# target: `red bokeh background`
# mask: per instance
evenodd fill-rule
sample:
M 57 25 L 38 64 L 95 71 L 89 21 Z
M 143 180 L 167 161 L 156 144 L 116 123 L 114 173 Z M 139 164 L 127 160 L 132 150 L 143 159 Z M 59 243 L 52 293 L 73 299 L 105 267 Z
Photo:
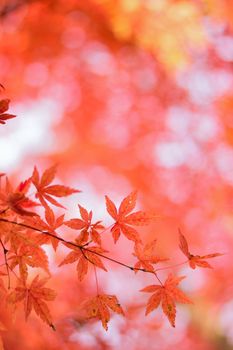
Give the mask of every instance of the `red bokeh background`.
M 185 267 L 172 270 L 187 276 L 182 287 L 195 303 L 190 307 L 178 307 L 176 330 L 172 329 L 160 310 L 145 318 L 143 308 L 146 298 L 137 291 L 150 282 L 150 278 L 141 274 L 133 276 L 131 272 L 110 264 L 108 273 L 99 273 L 103 289 L 118 296 L 126 310 L 126 319 L 114 317 L 106 334 L 99 323 L 85 321 L 80 310 L 81 301 L 95 290 L 95 281 L 91 274 L 85 282 L 78 283 L 74 269 L 56 267 L 62 256 L 61 250 L 55 258 L 49 250 L 53 275 L 51 284 L 59 293 L 51 308 L 57 329 L 55 335 L 33 315 L 26 324 L 18 311 L 15 323 L 2 333 L 5 349 L 155 349 L 164 350 L 168 349 L 223 350 L 233 349 L 233 306 L 232 295 L 233 291 L 231 253 L 233 242 L 232 196 L 233 192 L 233 119 L 232 115 L 233 99 L 232 89 L 233 85 L 233 3 L 226 0 L 80 0 L 39 0 L 0 0 L 0 55 L 1 81 L 11 99 L 11 111 L 18 116 L 0 129 L 0 172 L 8 172 L 16 182 L 30 175 L 35 164 L 42 170 L 55 163 L 59 164 L 58 181 L 80 189 L 82 193 L 65 202 L 68 208 L 67 218 L 77 214 L 77 202 L 94 211 L 95 219 L 102 219 L 107 225 L 110 221 L 105 211 L 104 194 L 108 195 L 118 203 L 132 190 L 137 189 L 139 193 L 139 207 L 154 211 L 162 216 L 154 224 L 141 231 L 143 240 L 158 239 L 158 253 L 168 257 L 176 264 L 184 259 L 178 248 L 178 226 L 186 234 L 193 252 L 201 255 L 214 252 L 224 252 L 224 256 L 213 261 L 214 269 L 207 271 L 203 269 L 192 271 Z M 113 257 L 132 263 L 132 244 L 123 239 L 114 247 L 111 237 L 106 234 L 106 241 Z M 160 278 L 165 278 L 168 271 L 163 271 Z M 6 323 L 8 315 L 2 312 Z

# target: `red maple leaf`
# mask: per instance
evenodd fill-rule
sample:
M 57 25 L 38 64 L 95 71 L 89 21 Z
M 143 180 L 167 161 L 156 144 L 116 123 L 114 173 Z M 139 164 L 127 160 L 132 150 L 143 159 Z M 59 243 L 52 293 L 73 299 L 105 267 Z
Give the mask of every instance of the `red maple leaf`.
M 52 209 L 51 208 L 47 206 L 45 209 L 45 218 L 46 222 L 39 217 L 33 218 L 35 217 L 29 218 L 27 218 L 24 223 L 31 226 L 38 230 L 50 233 L 52 235 L 46 235 L 46 233 L 42 233 L 38 234 L 35 238 L 35 242 L 40 245 L 47 244 L 51 243 L 55 251 L 56 251 L 59 241 L 59 236 L 56 230 L 61 227 L 64 223 L 64 214 L 56 218 L 54 213 Z
M 72 250 L 66 257 L 59 265 L 60 266 L 78 261 L 77 267 L 76 267 L 78 275 L 78 278 L 81 282 L 85 276 L 88 272 L 89 264 L 95 265 L 96 267 L 100 268 L 105 271 L 107 271 L 107 270 L 103 264 L 98 254 L 102 254 L 106 252 L 105 250 L 97 246 L 93 246 L 88 248 L 83 249 L 76 247 L 73 246 L 68 243 L 69 244 L 64 244 L 68 247 L 72 249 Z M 74 242 L 80 245 L 80 241 L 78 239 Z
M 129 240 L 136 242 L 141 242 L 138 232 L 131 226 L 141 226 L 148 225 L 155 217 L 155 215 L 151 215 L 146 213 L 147 212 L 139 211 L 129 214 L 135 208 L 137 196 L 137 192 L 135 191 L 124 198 L 120 205 L 118 211 L 114 203 L 110 200 L 108 196 L 105 196 L 106 200 L 106 206 L 107 210 L 110 215 L 115 221 L 115 223 L 111 229 L 112 234 L 115 244 L 119 238 L 122 232 Z
M 110 309 L 114 312 L 120 314 L 124 316 L 124 314 L 123 310 L 120 305 L 116 296 L 115 295 L 111 295 L 101 294 L 103 295 L 98 295 L 85 302 L 83 306 L 84 308 L 87 312 L 87 317 L 89 318 L 93 318 L 95 317 L 101 320 L 103 328 L 108 331 L 108 323 L 110 319 L 110 314 L 109 309 Z
M 40 179 L 39 173 L 36 167 L 34 169 L 33 174 L 31 179 L 33 184 L 36 188 L 37 189 L 36 198 L 38 198 L 43 206 L 46 208 L 48 207 L 47 201 L 54 205 L 58 207 L 64 208 L 61 204 L 56 201 L 53 197 L 63 197 L 76 193 L 80 192 L 81 191 L 66 186 L 60 185 L 50 185 L 51 183 L 54 179 L 56 172 L 56 166 L 52 166 L 44 171 Z
M 6 120 L 11 119 L 16 117 L 16 115 L 11 115 L 13 114 L 4 113 L 9 109 L 9 105 L 10 101 L 9 99 L 4 99 L 0 100 L 0 124 L 5 124 L 6 122 Z
M 32 216 L 39 215 L 26 209 L 33 207 L 40 205 L 39 204 L 29 199 L 26 195 L 30 186 L 31 182 L 30 178 L 23 182 L 14 190 L 13 189 L 7 177 L 6 178 L 5 189 L 0 191 L 0 205 L 6 208 L 3 209 L 10 209 L 16 213 L 20 215 Z
M 9 265 L 13 270 L 18 264 L 19 268 L 20 276 L 25 282 L 28 276 L 28 267 L 39 267 L 43 269 L 49 274 L 48 258 L 45 252 L 40 246 L 26 245 L 20 245 L 22 246 L 18 247 L 17 251 L 13 252 L 10 251 L 9 254 L 10 254 L 8 258 L 9 262 Z
M 179 229 L 179 247 L 186 257 L 188 258 L 190 267 L 195 270 L 196 266 L 204 268 L 212 268 L 212 267 L 205 259 L 213 258 L 218 256 L 222 256 L 224 254 L 219 253 L 215 253 L 202 256 L 198 255 L 194 255 L 189 252 L 188 244 L 186 239 Z
M 8 303 L 16 305 L 19 301 L 24 301 L 24 305 L 25 319 L 27 319 L 31 312 L 33 308 L 38 316 L 51 327 L 55 329 L 54 324 L 53 326 L 51 315 L 47 305 L 45 301 L 53 301 L 56 295 L 56 292 L 49 288 L 45 288 L 44 285 L 48 280 L 47 278 L 39 279 L 39 276 L 36 276 L 33 280 L 30 285 L 26 285 L 24 282 L 20 282 L 18 286 L 9 294 L 7 299 Z
M 193 303 L 181 290 L 176 287 L 186 276 L 176 277 L 169 273 L 169 275 L 164 284 L 165 285 L 150 285 L 142 289 L 141 292 L 153 293 L 151 297 L 149 298 L 146 309 L 146 315 L 148 314 L 158 307 L 161 302 L 162 309 L 164 313 L 167 317 L 172 326 L 175 327 L 176 309 L 175 302 L 186 303 Z
M 162 258 L 161 258 L 154 254 L 154 251 L 157 240 L 153 240 L 153 241 L 146 244 L 145 244 L 143 248 L 142 245 L 138 243 L 135 244 L 133 256 L 137 257 L 138 261 L 134 266 L 135 270 L 136 273 L 138 269 L 142 268 L 148 271 L 154 271 L 153 263 L 154 264 L 156 264 L 162 261 L 166 261 L 170 259 Z
M 77 218 L 71 219 L 68 221 L 64 222 L 65 225 L 73 229 L 80 230 L 81 230 L 78 240 L 82 242 L 82 243 L 86 243 L 88 240 L 90 235 L 92 241 L 98 244 L 99 245 L 101 245 L 101 240 L 100 233 L 97 231 L 105 229 L 104 228 L 104 227 L 101 223 L 101 221 L 97 221 L 96 223 L 92 223 L 92 211 L 88 212 L 85 208 L 78 204 L 80 213 L 81 219 Z

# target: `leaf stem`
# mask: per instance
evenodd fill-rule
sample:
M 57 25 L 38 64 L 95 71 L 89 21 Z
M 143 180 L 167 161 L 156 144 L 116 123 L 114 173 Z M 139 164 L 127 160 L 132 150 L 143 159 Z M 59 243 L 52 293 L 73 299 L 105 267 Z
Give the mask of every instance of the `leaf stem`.
M 109 226 L 99 233 L 102 234 L 106 232 L 111 229 L 114 225 L 115 224 L 113 224 Z
M 156 272 L 154 272 L 154 274 L 156 278 L 159 282 L 161 285 L 162 287 L 163 285 L 163 284 L 159 277 L 158 276 Z
M 155 272 L 164 270 L 169 269 L 171 269 L 185 264 L 190 260 L 186 260 L 184 261 L 183 262 L 172 265 L 169 265 L 169 266 L 156 269 L 155 268 Z
M 94 267 L 95 279 L 96 283 L 97 297 L 99 294 L 99 287 L 97 273 L 95 265 L 92 267 Z

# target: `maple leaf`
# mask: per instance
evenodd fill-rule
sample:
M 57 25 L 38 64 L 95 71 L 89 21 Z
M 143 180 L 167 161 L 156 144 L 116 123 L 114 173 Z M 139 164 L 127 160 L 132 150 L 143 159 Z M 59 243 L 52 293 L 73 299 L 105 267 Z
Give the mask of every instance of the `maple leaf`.
M 9 109 L 9 105 L 10 101 L 9 99 L 4 99 L 0 100 L 0 124 L 5 124 L 6 122 L 6 120 L 11 119 L 16 117 L 16 115 L 11 115 L 13 114 L 4 113 Z
M 179 247 L 185 256 L 188 258 L 190 267 L 193 269 L 195 269 L 198 265 L 198 267 L 207 268 L 212 268 L 212 267 L 205 259 L 213 258 L 218 256 L 222 256 L 224 254 L 219 253 L 215 253 L 201 256 L 199 255 L 194 255 L 189 252 L 188 244 L 186 239 L 179 229 Z
M 134 265 L 135 271 L 136 272 L 141 268 L 146 270 L 149 271 L 154 271 L 154 268 L 152 264 L 156 264 L 162 261 L 166 261 L 170 259 L 163 258 L 157 257 L 159 256 L 154 255 L 154 251 L 157 240 L 153 240 L 142 247 L 141 244 L 136 243 L 134 248 L 134 252 L 133 255 L 138 258 L 138 262 Z
M 45 283 L 49 280 L 47 278 L 39 279 L 38 274 L 32 281 L 30 286 L 27 286 L 24 282 L 20 282 L 18 286 L 8 295 L 7 299 L 8 303 L 15 305 L 19 302 L 24 301 L 24 305 L 25 319 L 27 319 L 33 309 L 40 318 L 51 327 L 55 330 L 49 309 L 45 301 L 51 301 L 55 299 L 56 295 L 55 291 L 49 288 L 44 287 Z
M 73 246 L 72 247 L 69 243 L 65 245 L 69 247 L 72 249 L 72 250 L 59 265 L 60 266 L 78 261 L 77 268 L 78 278 L 81 282 L 82 281 L 88 271 L 89 263 L 98 267 L 99 268 L 104 269 L 102 270 L 107 271 L 101 260 L 98 255 L 98 254 L 102 254 L 107 251 L 97 246 L 93 246 L 88 248 L 77 248 Z M 79 240 L 75 240 L 76 244 L 80 244 Z
M 16 213 L 23 216 L 35 216 L 39 215 L 35 213 L 27 210 L 25 209 L 32 207 L 38 206 L 39 204 L 30 200 L 26 195 L 27 192 L 30 186 L 31 180 L 29 179 L 22 183 L 17 187 L 15 191 L 13 189 L 8 178 L 6 176 L 5 190 L 0 192 L 0 205 L 10 209 Z
M 124 313 L 122 308 L 118 301 L 117 297 L 115 295 L 111 295 L 101 294 L 103 295 L 98 295 L 84 303 L 84 307 L 87 313 L 87 317 L 90 318 L 97 318 L 101 320 L 103 328 L 107 331 L 108 329 L 108 323 L 110 319 L 110 313 L 109 309 L 118 314 L 120 314 L 124 316 Z
M 37 189 L 36 198 L 38 198 L 43 206 L 46 208 L 48 207 L 47 201 L 54 205 L 58 207 L 64 208 L 61 204 L 56 201 L 53 197 L 65 197 L 71 195 L 71 194 L 80 192 L 81 191 L 66 186 L 60 185 L 50 185 L 51 183 L 54 179 L 56 172 L 56 166 L 53 166 L 45 170 L 40 179 L 39 173 L 36 167 L 34 169 L 33 174 L 31 178 L 33 184 L 36 188 Z
M 176 287 L 185 277 L 185 276 L 176 277 L 169 273 L 169 275 L 164 284 L 165 285 L 150 285 L 142 289 L 141 292 L 153 293 L 151 297 L 149 298 L 146 309 L 146 315 L 156 309 L 161 303 L 162 309 L 164 313 L 167 317 L 171 325 L 175 327 L 176 310 L 176 306 L 175 302 L 178 302 L 187 304 L 192 302 L 181 290 Z
M 104 227 L 101 223 L 101 221 L 97 221 L 96 223 L 91 224 L 92 218 L 92 211 L 89 212 L 84 208 L 80 205 L 78 205 L 80 213 L 81 219 L 77 218 L 75 219 L 71 219 L 68 221 L 64 222 L 65 225 L 73 229 L 80 230 L 81 230 L 80 236 L 78 238 L 80 242 L 85 243 L 88 241 L 90 235 L 92 241 L 98 244 L 99 245 L 101 245 L 101 240 L 100 233 L 97 231 L 104 229 Z
M 51 243 L 53 247 L 54 250 L 56 251 L 59 241 L 56 237 L 60 238 L 56 230 L 63 225 L 64 221 L 64 214 L 56 218 L 53 211 L 50 207 L 46 207 L 45 210 L 45 218 L 46 222 L 39 217 L 37 218 L 27 218 L 24 222 L 37 229 L 37 230 L 44 231 L 45 233 L 39 233 L 35 238 L 36 243 L 40 245 L 44 244 L 48 244 Z M 47 232 L 53 235 L 54 237 L 45 234 Z
M 50 274 L 48 264 L 48 260 L 47 256 L 45 252 L 41 247 L 37 246 L 31 246 L 23 245 L 18 248 L 16 252 L 10 254 L 8 258 L 9 264 L 12 270 L 13 269 L 18 265 L 21 278 L 22 278 L 25 282 L 28 276 L 28 266 L 35 267 L 39 267 L 43 269 L 49 274 Z
M 0 220 L 0 230 L 4 244 L 9 243 L 11 248 L 10 249 L 10 250 L 16 252 L 20 245 L 29 245 L 33 247 L 37 248 L 38 244 L 36 239 L 36 235 L 34 231 L 26 229 L 22 226 L 13 224 L 9 222 L 1 222 Z
M 128 196 L 124 198 L 120 205 L 118 211 L 114 203 L 110 200 L 108 196 L 105 196 L 106 202 L 106 207 L 109 214 L 115 221 L 115 223 L 111 229 L 112 234 L 115 244 L 119 238 L 122 232 L 126 237 L 126 238 L 135 242 L 141 242 L 138 232 L 130 225 L 137 226 L 141 226 L 148 225 L 155 217 L 155 215 L 150 215 L 142 211 L 138 211 L 130 214 L 131 211 L 135 208 L 137 196 L 137 192 L 135 191 L 129 194 Z

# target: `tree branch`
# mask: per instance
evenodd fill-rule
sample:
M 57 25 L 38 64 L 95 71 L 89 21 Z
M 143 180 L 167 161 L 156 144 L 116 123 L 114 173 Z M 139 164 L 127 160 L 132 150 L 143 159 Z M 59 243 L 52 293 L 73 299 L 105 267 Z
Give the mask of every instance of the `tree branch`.
M 115 263 L 119 265 L 129 269 L 132 271 L 139 271 L 154 274 L 157 279 L 161 285 L 163 285 L 161 281 L 158 277 L 156 273 L 156 272 L 144 269 L 145 268 L 137 268 L 133 267 L 115 259 L 109 257 L 103 254 L 93 251 L 89 248 L 85 247 L 85 245 L 80 245 L 70 241 L 68 241 L 47 231 L 44 231 L 40 229 L 27 224 L 21 223 L 17 223 L 19 222 L 9 220 L 4 218 L 0 218 L 0 222 L 3 222 L 19 226 L 39 232 L 43 234 L 51 237 L 58 240 L 67 245 L 70 245 L 76 248 L 79 248 L 84 254 L 84 251 L 89 252 L 96 255 Z M 94 266 L 93 262 L 89 261 L 93 264 Z

